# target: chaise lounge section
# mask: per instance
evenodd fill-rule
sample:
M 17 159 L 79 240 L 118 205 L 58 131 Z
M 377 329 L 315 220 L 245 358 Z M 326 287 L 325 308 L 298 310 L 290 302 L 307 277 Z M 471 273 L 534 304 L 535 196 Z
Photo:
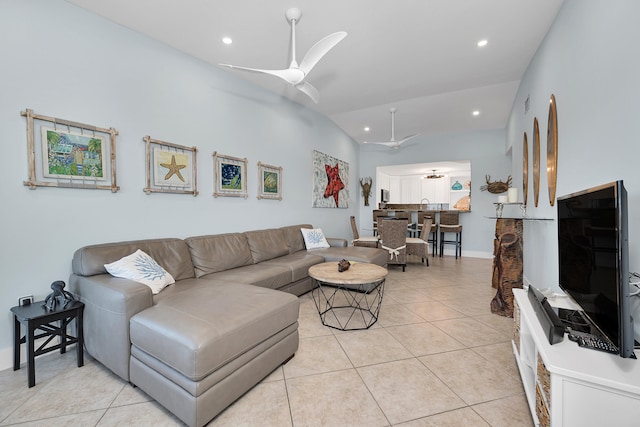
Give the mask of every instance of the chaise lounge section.
M 308 275 L 308 267 L 322 262 L 346 259 L 386 266 L 388 255 L 384 250 L 348 246 L 345 239 L 327 239 L 332 247 L 307 251 L 300 228 L 313 228 L 309 223 L 279 228 L 177 239 L 172 238 L 93 245 L 78 249 L 73 257 L 70 290 L 86 304 L 84 322 L 86 348 L 91 355 L 122 378 L 139 387 L 190 426 L 204 425 L 280 365 L 293 357 L 298 346 L 298 296 L 314 288 L 314 282 Z M 148 286 L 126 279 L 116 278 L 107 273 L 104 266 L 138 251 L 143 250 L 175 278 L 175 283 L 154 295 Z

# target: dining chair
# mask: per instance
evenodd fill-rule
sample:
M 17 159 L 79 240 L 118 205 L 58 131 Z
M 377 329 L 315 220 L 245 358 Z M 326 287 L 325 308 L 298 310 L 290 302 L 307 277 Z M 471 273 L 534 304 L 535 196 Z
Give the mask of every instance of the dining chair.
M 440 214 L 439 230 L 440 228 L 440 257 L 442 257 L 445 244 L 451 244 L 455 245 L 455 256 L 456 260 L 461 255 L 462 235 L 462 226 L 459 222 L 459 212 L 443 211 Z M 445 240 L 445 233 L 455 233 L 455 240 Z
M 425 262 L 427 266 L 429 266 L 428 253 L 429 246 L 428 237 L 430 233 L 432 220 L 430 217 L 424 217 L 423 220 L 420 237 L 410 237 L 406 239 L 406 250 L 408 255 L 415 255 L 421 258 L 422 262 Z
M 368 247 L 378 248 L 378 241 L 379 240 L 377 236 L 366 236 L 360 237 L 358 231 L 355 219 L 355 216 L 350 216 L 350 219 L 353 236 L 353 240 L 352 242 L 353 246 Z
M 389 258 L 386 265 L 401 265 L 404 273 L 406 266 L 406 236 L 408 221 L 405 219 L 385 219 L 387 220 L 382 220 L 378 227 L 378 231 L 381 239 L 379 246 L 389 252 Z
M 373 218 L 373 234 L 375 237 L 378 233 L 377 229 L 378 225 L 378 218 L 381 217 L 385 217 L 388 215 L 388 211 L 385 209 L 374 209 L 372 214 Z

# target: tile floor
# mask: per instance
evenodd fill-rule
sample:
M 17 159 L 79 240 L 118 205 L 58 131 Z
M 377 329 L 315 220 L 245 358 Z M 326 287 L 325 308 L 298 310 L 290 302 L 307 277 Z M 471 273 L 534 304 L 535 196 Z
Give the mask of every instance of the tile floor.
M 491 314 L 488 303 L 496 292 L 490 287 L 491 261 L 484 259 L 443 257 L 430 259 L 431 267 L 422 266 L 413 258 L 404 273 L 392 266 L 387 281 L 379 320 L 370 330 L 343 332 L 322 326 L 310 293 L 301 297 L 300 324 L 300 347 L 294 358 L 278 369 L 211 422 L 209 426 L 466 426 L 533 426 L 511 349 L 512 320 Z M 183 425 L 178 420 L 142 392 L 121 380 L 87 355 L 85 367 L 77 369 L 74 350 L 63 355 L 52 353 L 36 359 L 36 388 L 26 387 L 26 369 L 0 371 L 0 425 L 46 426 Z

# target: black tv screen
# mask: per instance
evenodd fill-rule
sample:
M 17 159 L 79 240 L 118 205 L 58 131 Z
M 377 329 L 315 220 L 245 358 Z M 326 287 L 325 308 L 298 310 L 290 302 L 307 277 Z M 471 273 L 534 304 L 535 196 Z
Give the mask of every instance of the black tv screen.
M 634 333 L 629 296 L 629 286 L 627 212 L 627 193 L 621 180 L 557 198 L 558 203 L 559 281 L 560 286 L 581 308 L 588 319 L 598 332 L 617 346 L 621 357 L 632 357 L 634 348 Z

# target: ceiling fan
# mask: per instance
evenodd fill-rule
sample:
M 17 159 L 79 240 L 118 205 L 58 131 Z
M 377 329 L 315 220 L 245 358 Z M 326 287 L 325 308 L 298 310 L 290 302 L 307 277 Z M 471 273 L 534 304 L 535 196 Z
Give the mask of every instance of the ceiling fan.
M 391 118 L 391 138 L 389 141 L 381 142 L 376 142 L 364 141 L 364 143 L 370 144 L 374 144 L 383 145 L 391 148 L 398 149 L 402 144 L 418 135 L 419 134 L 413 134 L 406 137 L 398 141 L 395 140 L 395 114 L 397 110 L 396 108 L 390 108 Z
M 436 170 L 434 169 L 432 174 L 425 176 L 426 179 L 438 179 L 444 177 L 444 175 L 438 174 L 436 174 Z
M 318 90 L 305 80 L 307 76 L 318 62 L 325 55 L 343 39 L 348 34 L 343 31 L 330 34 L 313 45 L 305 55 L 300 64 L 296 60 L 295 29 L 296 23 L 300 20 L 301 12 L 299 8 L 291 8 L 286 11 L 285 16 L 287 20 L 291 25 L 291 62 L 288 69 L 273 70 L 259 69 L 236 66 L 228 64 L 218 64 L 222 66 L 245 71 L 268 74 L 278 77 L 282 79 L 310 97 L 317 104 L 319 100 L 319 94 Z

